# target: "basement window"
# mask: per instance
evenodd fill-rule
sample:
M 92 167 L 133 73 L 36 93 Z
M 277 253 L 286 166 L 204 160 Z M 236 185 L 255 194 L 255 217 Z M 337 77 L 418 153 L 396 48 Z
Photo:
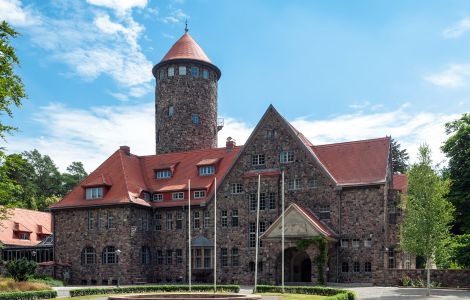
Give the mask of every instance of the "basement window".
M 90 188 L 86 188 L 86 199 L 88 200 L 92 199 L 96 199 L 103 198 L 103 187 L 92 187 Z

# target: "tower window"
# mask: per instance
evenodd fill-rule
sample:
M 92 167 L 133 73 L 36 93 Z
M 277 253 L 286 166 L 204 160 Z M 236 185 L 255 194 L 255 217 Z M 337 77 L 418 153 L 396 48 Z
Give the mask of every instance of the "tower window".
M 160 79 L 164 79 L 165 77 L 165 71 L 166 70 L 162 69 L 160 71 Z
M 202 75 L 203 73 L 203 78 L 206 79 L 210 78 L 209 77 L 209 71 L 204 69 Z
M 170 77 L 174 76 L 175 71 L 174 67 L 170 67 L 169 69 L 168 67 L 168 76 Z
M 193 124 L 200 124 L 200 118 L 198 114 L 192 114 L 192 118 L 191 119 Z
M 179 66 L 179 75 L 182 76 L 186 75 L 186 66 Z
M 192 67 L 191 70 L 191 75 L 197 77 L 199 76 L 199 68 L 197 67 Z
M 169 106 L 168 111 L 168 116 L 171 117 L 174 115 L 174 106 Z
M 211 165 L 209 166 L 203 166 L 199 168 L 199 174 L 200 176 L 211 175 L 215 173 L 215 167 Z

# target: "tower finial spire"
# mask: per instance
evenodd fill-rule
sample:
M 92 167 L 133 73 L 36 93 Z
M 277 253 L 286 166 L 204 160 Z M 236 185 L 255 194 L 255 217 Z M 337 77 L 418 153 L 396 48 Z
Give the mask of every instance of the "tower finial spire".
M 185 25 L 185 30 L 184 28 L 185 32 L 186 34 L 189 30 L 188 27 L 188 23 L 186 18 Z

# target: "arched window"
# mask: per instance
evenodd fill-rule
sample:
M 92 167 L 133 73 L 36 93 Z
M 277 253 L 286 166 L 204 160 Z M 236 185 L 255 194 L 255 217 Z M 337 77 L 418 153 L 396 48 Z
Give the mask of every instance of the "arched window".
M 94 248 L 92 247 L 87 247 L 82 250 L 82 252 L 81 261 L 82 265 L 92 265 L 96 263 L 96 253 Z
M 105 264 L 114 264 L 118 263 L 118 256 L 116 250 L 114 246 L 108 246 L 104 248 L 102 255 L 102 263 Z
M 143 246 L 141 249 L 140 254 L 140 258 L 141 264 L 146 265 L 151 263 L 151 255 L 150 248 L 146 246 Z

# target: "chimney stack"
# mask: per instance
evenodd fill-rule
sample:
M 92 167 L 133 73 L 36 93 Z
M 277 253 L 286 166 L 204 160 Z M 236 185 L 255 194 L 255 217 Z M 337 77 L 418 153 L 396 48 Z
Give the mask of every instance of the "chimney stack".
M 130 155 L 131 154 L 130 149 L 130 147 L 128 146 L 120 146 L 120 150 L 124 152 L 126 155 Z
M 228 137 L 226 141 L 226 148 L 227 152 L 231 152 L 234 148 L 236 146 L 236 142 L 234 138 Z

